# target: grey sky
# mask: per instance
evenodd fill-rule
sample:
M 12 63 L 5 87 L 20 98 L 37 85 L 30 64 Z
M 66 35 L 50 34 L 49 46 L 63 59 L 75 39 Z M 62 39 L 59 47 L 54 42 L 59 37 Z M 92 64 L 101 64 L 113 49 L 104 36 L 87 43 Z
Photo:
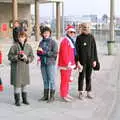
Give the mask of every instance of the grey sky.
M 96 15 L 100 16 L 105 13 L 106 14 L 110 15 L 109 14 L 109 10 L 110 8 L 109 3 L 110 5 L 110 0 L 64 0 L 64 7 L 65 5 L 64 11 L 65 15 L 76 15 L 91 14 L 98 14 Z M 51 16 L 52 14 L 52 5 L 50 4 L 44 4 L 40 5 L 40 12 L 41 16 Z M 115 11 L 117 16 L 120 16 L 120 0 L 115 0 L 115 8 L 116 6 Z M 33 10 L 32 11 L 33 13 Z

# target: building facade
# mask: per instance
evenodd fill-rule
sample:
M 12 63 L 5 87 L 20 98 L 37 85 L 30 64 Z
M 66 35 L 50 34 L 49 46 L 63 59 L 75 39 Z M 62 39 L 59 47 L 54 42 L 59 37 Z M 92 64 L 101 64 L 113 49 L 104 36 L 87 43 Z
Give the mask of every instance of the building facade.
M 0 2 L 0 36 L 1 38 L 12 37 L 12 33 L 11 35 L 13 25 L 12 20 L 12 8 L 11 10 L 12 6 L 12 3 L 4 2 Z M 30 21 L 31 17 L 30 12 L 30 4 L 26 4 L 20 3 L 22 4 L 18 4 L 18 20 L 22 21 L 20 22 L 27 21 L 29 28 L 30 26 Z
M 13 21 L 18 20 L 22 22 L 23 24 L 23 22 L 27 23 L 28 27 L 28 32 L 29 34 L 31 30 L 32 30 L 30 22 L 31 22 L 31 12 L 30 10 L 31 4 L 35 4 L 35 38 L 37 42 L 39 39 L 40 32 L 39 29 L 40 23 L 39 8 L 39 4 L 48 3 L 54 3 L 52 2 L 56 3 L 56 37 L 57 39 L 60 38 L 60 10 L 61 12 L 60 7 L 61 9 L 60 3 L 63 3 L 63 0 L 0 0 L 0 38 L 3 37 L 3 38 L 8 37 L 12 37 L 12 33 L 11 35 L 13 25 Z

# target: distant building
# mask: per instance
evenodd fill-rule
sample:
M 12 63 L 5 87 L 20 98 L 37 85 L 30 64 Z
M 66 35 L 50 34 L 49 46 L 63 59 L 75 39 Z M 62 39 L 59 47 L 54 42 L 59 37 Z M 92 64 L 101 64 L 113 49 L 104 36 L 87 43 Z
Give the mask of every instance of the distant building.
M 97 15 L 89 14 L 91 15 L 84 15 L 80 18 L 82 18 L 82 21 L 86 21 L 94 23 L 97 23 Z

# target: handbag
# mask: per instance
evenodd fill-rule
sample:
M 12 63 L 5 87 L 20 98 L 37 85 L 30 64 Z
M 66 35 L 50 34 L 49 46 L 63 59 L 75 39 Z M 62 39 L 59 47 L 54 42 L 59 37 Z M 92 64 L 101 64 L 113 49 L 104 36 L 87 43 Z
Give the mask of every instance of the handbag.
M 94 69 L 92 70 L 99 71 L 100 69 L 100 62 L 98 61 L 96 61 L 96 66 L 92 68 Z

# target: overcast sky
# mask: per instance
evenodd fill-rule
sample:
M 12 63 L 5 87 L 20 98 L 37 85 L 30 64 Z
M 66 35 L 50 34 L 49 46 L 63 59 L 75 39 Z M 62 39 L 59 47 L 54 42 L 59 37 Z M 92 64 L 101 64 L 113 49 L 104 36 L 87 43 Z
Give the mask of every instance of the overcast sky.
M 64 0 L 64 14 L 67 15 L 76 15 L 91 14 L 98 14 L 96 15 L 100 16 L 104 14 L 108 14 L 109 16 L 109 10 L 110 8 L 109 3 L 110 5 L 110 0 Z M 43 4 L 41 5 L 40 6 L 40 12 L 41 16 L 50 16 L 52 15 L 53 7 L 52 9 L 52 4 Z M 115 0 L 115 8 L 116 6 L 115 11 L 117 16 L 120 16 L 120 0 Z M 32 10 L 32 14 L 34 11 L 35 10 Z

